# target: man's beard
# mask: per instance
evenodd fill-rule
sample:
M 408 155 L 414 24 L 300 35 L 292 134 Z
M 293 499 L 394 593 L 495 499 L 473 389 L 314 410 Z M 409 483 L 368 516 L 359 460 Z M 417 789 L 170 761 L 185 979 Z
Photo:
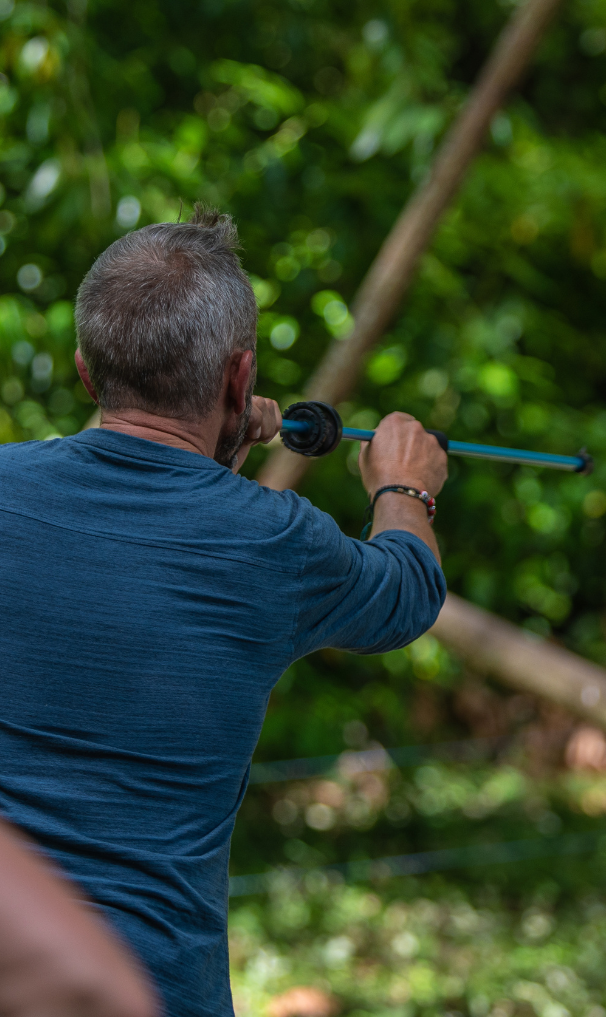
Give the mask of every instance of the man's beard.
M 250 420 L 252 405 L 252 399 L 255 380 L 253 375 L 246 394 L 246 402 L 244 411 L 240 416 L 235 426 L 231 431 L 220 436 L 215 450 L 214 458 L 219 464 L 231 469 L 236 465 L 238 453 L 244 441 Z

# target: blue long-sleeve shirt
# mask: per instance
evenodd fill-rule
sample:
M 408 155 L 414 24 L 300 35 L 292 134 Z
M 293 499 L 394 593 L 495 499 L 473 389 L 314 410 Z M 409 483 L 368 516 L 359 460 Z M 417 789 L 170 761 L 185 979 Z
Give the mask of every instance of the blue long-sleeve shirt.
M 30 834 L 97 902 L 147 965 L 159 987 L 169 1017 L 230 1017 L 233 1013 L 229 986 L 227 940 L 227 870 L 230 838 L 272 687 L 294 659 L 326 645 L 372 654 L 402 646 L 423 633 L 435 620 L 446 593 L 442 572 L 427 545 L 409 532 L 386 531 L 367 544 L 344 536 L 331 517 L 290 491 L 278 493 L 238 476 L 204 456 L 106 430 L 89 430 L 71 438 L 0 446 L 0 811 Z

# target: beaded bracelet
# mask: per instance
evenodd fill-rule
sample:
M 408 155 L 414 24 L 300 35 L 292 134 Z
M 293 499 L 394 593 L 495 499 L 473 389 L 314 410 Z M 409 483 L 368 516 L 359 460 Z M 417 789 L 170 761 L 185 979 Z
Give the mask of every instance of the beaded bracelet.
M 420 500 L 425 504 L 430 525 L 433 525 L 436 509 L 435 499 L 429 495 L 427 491 L 422 491 L 410 486 L 400 485 L 387 485 L 378 489 L 371 502 L 365 510 L 363 523 L 363 527 L 360 540 L 367 540 L 372 528 L 374 516 L 374 509 L 377 499 L 384 493 L 391 491 L 409 496 Z

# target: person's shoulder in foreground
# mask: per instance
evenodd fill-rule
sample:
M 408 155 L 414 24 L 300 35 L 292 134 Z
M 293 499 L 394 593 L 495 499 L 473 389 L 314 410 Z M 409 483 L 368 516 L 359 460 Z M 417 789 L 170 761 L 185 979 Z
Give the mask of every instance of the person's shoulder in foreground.
M 15 1017 L 40 1017 L 53 1014 L 77 1017 L 161 1017 L 159 1001 L 140 964 L 124 942 L 115 938 L 107 924 L 80 895 L 76 887 L 50 866 L 36 848 L 0 819 L 0 1012 Z

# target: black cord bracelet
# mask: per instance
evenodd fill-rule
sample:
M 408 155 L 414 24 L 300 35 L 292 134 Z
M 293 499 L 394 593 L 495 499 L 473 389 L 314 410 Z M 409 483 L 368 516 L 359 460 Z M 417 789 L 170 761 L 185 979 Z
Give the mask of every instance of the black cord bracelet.
M 363 522 L 363 527 L 360 539 L 367 540 L 372 528 L 374 516 L 374 509 L 377 499 L 383 494 L 391 491 L 409 496 L 420 500 L 425 504 L 430 525 L 432 525 L 434 520 L 436 509 L 435 499 L 429 495 L 427 491 L 422 491 L 413 487 L 405 485 L 386 485 L 377 490 L 372 500 L 365 510 Z

